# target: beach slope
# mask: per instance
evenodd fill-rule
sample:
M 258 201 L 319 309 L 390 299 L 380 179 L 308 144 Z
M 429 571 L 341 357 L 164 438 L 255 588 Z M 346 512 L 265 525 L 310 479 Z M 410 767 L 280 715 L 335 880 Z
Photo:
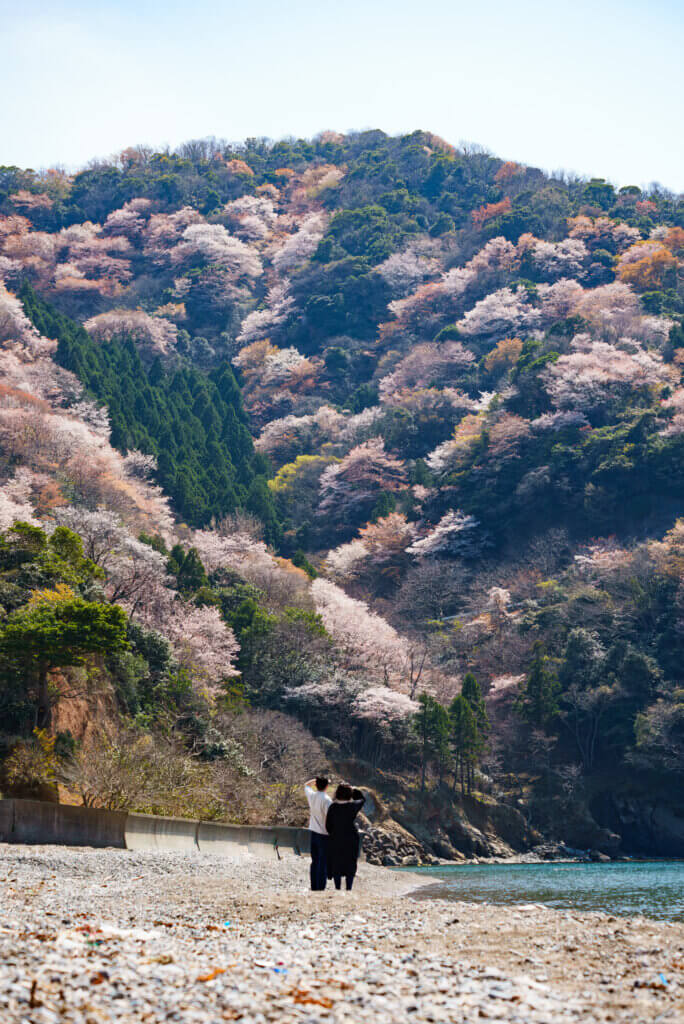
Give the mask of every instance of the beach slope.
M 429 1022 L 493 1020 L 524 1022 L 612 1021 L 675 1024 L 684 1021 L 684 924 L 555 911 L 535 905 L 508 907 L 417 899 L 408 894 L 421 882 L 420 877 L 362 864 L 354 893 L 308 893 L 308 863 L 303 857 L 269 861 L 184 854 L 86 850 L 56 847 L 0 846 L 0 1019 L 7 1024 L 78 1024 L 241 1021 Z

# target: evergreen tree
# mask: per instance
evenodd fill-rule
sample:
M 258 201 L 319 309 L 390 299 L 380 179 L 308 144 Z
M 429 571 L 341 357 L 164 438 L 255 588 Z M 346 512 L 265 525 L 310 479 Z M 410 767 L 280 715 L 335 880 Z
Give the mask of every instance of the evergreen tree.
M 552 667 L 551 659 L 547 656 L 542 641 L 537 641 L 534 646 L 532 661 L 526 678 L 522 684 L 515 706 L 518 713 L 537 728 L 545 729 L 559 711 L 558 699 L 561 687 L 556 674 Z
M 36 727 L 49 728 L 51 721 L 52 705 L 55 698 L 50 686 L 49 675 L 54 668 L 81 664 L 87 654 L 111 654 L 126 648 L 126 615 L 119 606 L 86 601 L 76 595 L 67 587 L 61 584 L 55 591 L 42 593 L 40 597 L 10 615 L 0 630 L 0 655 L 5 667 L 32 680 L 36 711 Z
M 19 292 L 26 312 L 39 329 L 58 340 L 56 360 L 79 377 L 89 395 L 107 405 L 110 415 L 112 444 L 123 452 L 136 449 L 157 457 L 157 481 L 172 498 L 179 514 L 189 526 L 202 526 L 244 508 L 262 520 L 267 541 L 277 546 L 282 532 L 271 493 L 265 480 L 266 464 L 254 447 L 245 419 L 239 387 L 227 362 L 209 374 L 183 365 L 168 375 L 157 358 L 147 370 L 131 338 L 114 338 L 106 345 L 96 344 L 81 325 L 63 315 L 26 285 Z
M 488 734 L 490 726 L 484 700 L 480 686 L 473 673 L 468 672 L 464 677 L 462 685 L 461 693 L 470 706 L 474 714 L 479 734 L 483 742 Z
M 478 755 L 482 748 L 482 740 L 477 723 L 476 715 L 471 705 L 464 695 L 460 694 L 452 702 L 449 708 L 450 738 L 453 753 L 454 777 L 454 790 L 458 778 L 460 778 L 461 793 L 464 795 L 472 791 L 474 767 Z
M 419 709 L 414 718 L 414 730 L 418 739 L 420 753 L 421 771 L 421 793 L 425 791 L 426 770 L 429 763 L 434 760 L 442 766 L 448 751 L 449 719 L 447 713 L 441 704 L 428 694 L 422 693 L 419 698 Z

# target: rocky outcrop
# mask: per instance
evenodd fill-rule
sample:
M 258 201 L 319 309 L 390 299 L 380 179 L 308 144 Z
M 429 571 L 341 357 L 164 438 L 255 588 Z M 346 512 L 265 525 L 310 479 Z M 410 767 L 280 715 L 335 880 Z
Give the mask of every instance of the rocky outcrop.
M 364 851 L 369 862 L 394 866 L 411 866 L 449 861 L 463 861 L 470 858 L 505 858 L 528 851 L 542 840 L 542 836 L 528 824 L 520 810 L 509 804 L 500 803 L 489 796 L 462 796 L 443 790 L 421 794 L 395 775 L 388 778 L 377 777 L 374 787 L 363 786 L 367 801 L 358 820 L 364 831 Z M 356 771 L 348 769 L 349 776 L 357 775 Z
M 361 820 L 362 846 L 367 862 L 375 865 L 412 867 L 436 864 L 440 861 L 414 836 L 390 819 L 381 826 L 373 826 L 366 820 Z
M 620 834 L 622 840 L 621 847 L 623 852 L 666 857 L 684 857 L 684 803 L 676 803 L 643 795 L 622 796 L 618 795 L 603 796 L 595 800 L 593 808 L 597 817 L 605 821 Z
M 401 813 L 397 812 L 396 816 L 403 826 L 418 838 L 433 855 L 451 860 L 471 858 L 505 858 L 530 849 L 543 838 L 528 825 L 520 811 L 509 805 L 501 804 L 491 798 L 477 798 L 471 796 L 460 799 L 433 799 L 428 807 L 412 800 L 407 800 Z

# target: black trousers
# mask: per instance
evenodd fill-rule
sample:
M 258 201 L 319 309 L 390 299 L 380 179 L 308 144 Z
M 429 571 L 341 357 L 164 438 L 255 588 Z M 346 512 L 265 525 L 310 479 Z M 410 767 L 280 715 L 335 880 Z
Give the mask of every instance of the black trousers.
M 351 890 L 353 886 L 353 882 L 355 877 L 355 873 L 345 875 L 346 890 Z M 341 885 L 342 875 L 335 875 L 333 877 L 336 890 L 341 890 Z
M 311 864 L 310 871 L 311 889 L 314 891 L 321 891 L 326 888 L 327 878 L 327 857 L 329 837 L 313 831 L 310 831 Z

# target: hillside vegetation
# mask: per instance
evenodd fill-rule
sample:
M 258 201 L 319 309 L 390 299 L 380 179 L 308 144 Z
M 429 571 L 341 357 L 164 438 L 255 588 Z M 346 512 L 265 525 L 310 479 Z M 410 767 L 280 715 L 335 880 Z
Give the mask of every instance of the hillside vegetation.
M 188 143 L 173 153 L 137 147 L 71 175 L 0 167 L 0 714 L 3 725 L 2 787 L 9 792 L 68 791 L 90 802 L 242 819 L 291 820 L 299 777 L 326 760 L 397 779 L 430 794 L 434 831 L 475 793 L 514 803 L 539 830 L 588 845 L 612 828 L 627 849 L 684 852 L 681 793 L 684 780 L 684 440 L 684 200 L 664 189 L 555 176 L 420 132 L 397 138 L 375 131 L 305 140 Z

